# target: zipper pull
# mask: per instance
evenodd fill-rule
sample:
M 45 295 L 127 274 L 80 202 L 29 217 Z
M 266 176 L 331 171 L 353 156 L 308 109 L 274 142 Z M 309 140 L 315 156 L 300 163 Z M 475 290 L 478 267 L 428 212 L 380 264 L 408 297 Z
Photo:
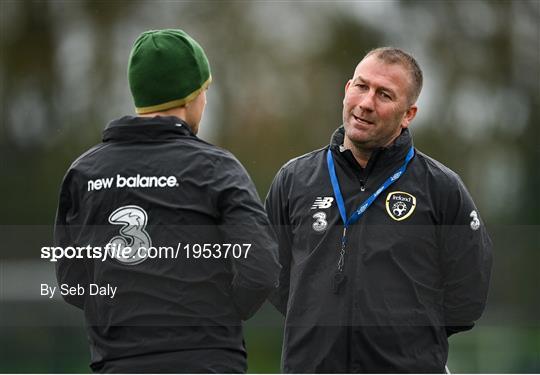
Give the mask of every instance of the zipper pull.
M 332 286 L 334 294 L 339 294 L 341 289 L 343 289 L 343 286 L 347 280 L 347 276 L 343 273 L 344 260 L 345 250 L 347 241 L 346 234 L 347 230 L 347 226 L 344 226 L 341 242 L 340 256 L 338 261 L 337 270 L 332 280 Z
M 365 181 L 364 180 L 360 180 L 360 189 L 363 193 L 366 189 L 365 184 Z

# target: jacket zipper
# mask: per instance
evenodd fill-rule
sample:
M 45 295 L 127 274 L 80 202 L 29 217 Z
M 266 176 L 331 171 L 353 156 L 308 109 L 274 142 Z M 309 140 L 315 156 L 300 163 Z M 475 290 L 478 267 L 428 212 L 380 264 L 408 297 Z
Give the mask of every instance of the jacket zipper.
M 354 310 L 358 308 L 358 295 L 355 291 L 355 287 L 352 287 L 351 294 L 351 304 L 348 310 L 347 322 L 347 326 L 346 330 L 347 334 L 346 338 L 347 342 L 347 372 L 355 372 L 354 355 L 352 352 L 353 348 L 352 342 L 354 341 L 355 334 Z M 354 262 L 352 262 L 352 254 L 349 255 L 349 262 L 351 265 L 352 270 L 349 274 L 351 278 L 351 286 L 356 285 L 357 281 L 356 279 L 359 271 L 359 267 L 364 267 L 363 260 L 362 261 L 364 254 L 361 248 L 361 240 L 359 240 L 358 247 L 360 251 L 354 253 Z M 364 238 L 365 226 L 365 217 L 363 217 L 350 228 L 355 230 L 355 238 L 361 239 Z M 367 287 L 362 285 L 360 289 Z M 365 181 L 363 181 L 364 185 Z

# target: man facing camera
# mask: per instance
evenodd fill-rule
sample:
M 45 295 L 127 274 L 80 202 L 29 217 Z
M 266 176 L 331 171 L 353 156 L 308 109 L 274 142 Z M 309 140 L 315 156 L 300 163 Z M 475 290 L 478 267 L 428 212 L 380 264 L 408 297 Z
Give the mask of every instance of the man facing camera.
M 491 270 L 491 242 L 476 207 L 458 175 L 445 166 L 414 148 L 409 127 L 417 112 L 416 102 L 422 87 L 422 73 L 415 59 L 400 49 L 384 47 L 369 52 L 356 67 L 353 77 L 346 83 L 343 104 L 343 125 L 334 132 L 330 145 L 289 161 L 276 175 L 266 201 L 267 213 L 278 235 L 281 266 L 280 287 L 269 299 L 286 316 L 282 366 L 285 373 L 413 372 L 443 373 L 448 354 L 448 335 L 471 328 L 484 310 Z
M 266 215 L 252 182 L 244 168 L 231 153 L 202 140 L 196 136 L 206 104 L 206 91 L 211 81 L 210 67 L 204 51 L 196 41 L 182 30 L 145 31 L 134 43 L 129 62 L 128 76 L 137 114 L 112 121 L 103 131 L 103 142 L 86 152 L 71 165 L 62 183 L 55 230 L 56 246 L 90 246 L 104 249 L 103 258 L 60 259 L 57 264 L 58 284 L 83 286 L 83 293 L 63 296 L 66 301 L 84 311 L 91 352 L 91 369 L 98 372 L 135 373 L 214 373 L 246 372 L 247 365 L 241 322 L 254 314 L 277 284 L 280 267 L 277 260 L 277 246 Z M 88 293 L 96 288 L 115 288 L 114 295 Z

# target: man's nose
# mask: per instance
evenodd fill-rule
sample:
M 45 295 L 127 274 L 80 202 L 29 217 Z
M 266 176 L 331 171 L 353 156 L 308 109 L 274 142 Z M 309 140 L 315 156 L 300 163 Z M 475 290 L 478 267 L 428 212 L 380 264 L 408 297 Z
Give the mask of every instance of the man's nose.
M 357 105 L 362 109 L 368 111 L 373 111 L 374 109 L 374 97 L 375 93 L 371 90 L 363 93 L 360 97 Z

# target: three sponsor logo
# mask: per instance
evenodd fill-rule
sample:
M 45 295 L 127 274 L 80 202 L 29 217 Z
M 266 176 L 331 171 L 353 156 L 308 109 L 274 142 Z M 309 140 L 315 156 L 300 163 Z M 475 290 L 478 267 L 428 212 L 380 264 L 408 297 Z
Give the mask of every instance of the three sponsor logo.
M 479 229 L 481 224 L 479 218 L 478 219 L 478 214 L 476 210 L 473 210 L 469 215 L 472 219 L 471 223 L 470 221 L 470 226 L 473 231 L 475 231 Z
M 312 215 L 312 218 L 316 220 L 314 222 L 312 225 L 313 230 L 316 232 L 324 232 L 328 225 L 326 218 L 326 213 L 323 211 L 319 211 Z M 311 210 L 318 210 L 327 209 L 331 207 L 334 201 L 334 197 L 322 197 L 318 196 L 315 200 L 311 207 Z
M 122 226 L 119 230 L 119 234 L 112 238 L 109 242 L 112 249 L 116 248 L 120 249 L 129 248 L 128 254 L 110 251 L 110 257 L 115 258 L 121 263 L 128 265 L 136 265 L 146 260 L 148 256 L 148 252 L 142 254 L 139 250 L 141 248 L 149 249 L 152 245 L 152 241 L 149 235 L 145 229 L 148 222 L 148 215 L 144 209 L 135 205 L 129 205 L 120 207 L 110 214 L 108 219 L 110 224 Z

